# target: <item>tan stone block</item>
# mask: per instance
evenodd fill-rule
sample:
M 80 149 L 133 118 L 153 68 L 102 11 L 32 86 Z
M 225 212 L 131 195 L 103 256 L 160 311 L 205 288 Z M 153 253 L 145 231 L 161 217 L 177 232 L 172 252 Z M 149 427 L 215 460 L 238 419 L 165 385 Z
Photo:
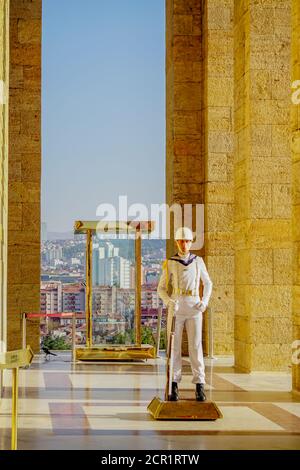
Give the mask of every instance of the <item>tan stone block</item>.
M 292 179 L 293 197 L 293 204 L 295 205 L 299 205 L 300 203 L 300 160 L 298 161 L 293 163 L 292 168 Z
M 254 183 L 249 185 L 249 214 L 250 218 L 272 218 L 272 184 L 264 184 Z
M 23 89 L 10 89 L 9 98 L 10 109 L 19 111 L 24 110 L 40 111 L 41 105 L 41 95 L 40 90 L 32 89 Z
M 19 45 L 11 48 L 10 55 L 10 60 L 12 65 L 40 65 L 41 61 L 41 49 L 40 44 L 29 44 L 31 45 L 25 44 L 27 45 Z
M 176 35 L 191 35 L 193 31 L 193 16 L 191 15 L 182 15 L 176 14 L 174 15 L 173 16 L 173 34 Z
M 201 131 L 201 113 L 198 111 L 175 111 L 173 119 L 174 119 L 174 134 L 177 135 L 185 134 L 194 135 L 200 135 Z
M 21 132 L 21 114 L 19 111 L 15 110 L 10 110 L 9 115 L 9 130 L 11 133 L 18 134 Z
M 290 78 L 290 74 L 286 74 L 285 71 L 279 70 L 278 70 L 273 73 L 272 74 L 272 99 L 289 99 L 290 97 L 290 82 L 291 82 Z
M 204 175 L 203 162 L 199 159 L 195 159 L 195 157 L 188 156 L 184 155 L 174 157 L 173 169 L 174 173 L 174 177 L 177 183 L 201 183 L 204 179 Z
M 201 107 L 201 86 L 197 83 L 174 83 L 174 110 L 183 110 L 187 111 L 196 110 L 200 111 Z
M 234 221 L 237 222 L 242 221 L 246 219 L 249 213 L 249 206 L 250 202 L 247 194 L 247 190 L 246 186 L 242 186 L 235 189 L 235 198 L 234 217 Z
M 248 184 L 249 178 L 248 176 L 247 178 L 248 170 L 248 165 L 249 167 L 247 160 L 244 160 L 236 162 L 234 169 L 234 185 L 236 190 L 239 188 L 244 187 Z
M 246 230 L 246 236 L 247 246 L 255 248 L 290 248 L 291 232 L 291 225 L 289 220 L 279 219 L 254 219 L 249 223 L 248 221 L 249 226 Z
M 41 222 L 40 217 L 40 204 L 38 203 L 24 203 L 23 206 L 23 210 L 22 229 L 25 230 L 31 230 L 35 232 L 39 232 Z
M 264 35 L 268 34 L 272 35 L 274 31 L 274 13 L 273 15 L 274 9 L 272 8 L 268 8 L 264 6 L 259 6 L 252 4 L 249 10 L 250 12 L 250 24 L 251 32 L 253 32 L 260 35 Z
M 251 160 L 250 171 L 250 180 L 254 181 L 257 183 L 268 183 L 289 184 L 291 180 L 291 171 L 290 162 L 287 158 L 271 157 L 266 157 L 262 158 L 254 158 Z
M 24 183 L 27 182 L 39 183 L 40 185 L 41 177 L 41 161 L 40 154 L 26 154 L 22 155 L 22 180 Z
M 22 226 L 22 204 L 20 203 L 12 203 L 9 205 L 8 222 L 8 230 L 21 230 Z
M 246 307 L 248 301 L 247 297 L 247 293 L 244 285 L 239 285 L 239 280 L 236 276 L 235 278 L 234 292 L 235 298 L 235 316 L 243 316 L 247 317 L 248 316 L 248 312 Z
M 21 134 L 11 134 L 10 145 L 10 149 L 9 149 L 12 154 L 40 154 L 41 148 L 40 135 L 36 134 L 30 136 Z
M 17 284 L 22 282 L 21 279 L 21 256 L 22 255 L 18 254 L 11 253 L 7 264 L 7 282 L 10 284 Z M 16 291 L 14 296 L 11 297 L 11 301 L 18 305 L 19 305 L 20 301 L 20 297 L 18 291 Z
M 201 203 L 200 201 L 203 201 L 203 189 L 202 184 L 192 183 L 175 183 L 173 187 L 173 195 L 174 203 L 188 204 Z
M 10 88 L 23 88 L 23 82 L 24 78 L 23 77 L 23 73 L 24 67 L 20 65 L 21 66 L 17 66 L 11 67 L 9 77 L 9 84 Z
M 40 278 L 40 255 L 39 253 L 37 254 L 23 254 L 22 256 L 21 273 L 21 278 L 23 282 L 24 283 L 28 283 L 32 284 L 38 282 Z
M 223 107 L 219 106 L 215 107 L 209 106 L 207 112 L 207 123 L 209 131 L 233 131 L 233 119 L 231 107 Z
M 232 31 L 226 32 L 222 30 L 208 30 L 207 33 L 208 57 L 217 57 L 215 58 L 227 56 L 232 57 L 233 55 L 233 35 Z
M 42 0 L 27 1 L 27 0 L 23 1 L 17 0 L 10 0 L 10 18 L 16 19 L 20 18 L 29 19 L 42 19 Z
M 251 116 L 253 123 L 258 124 L 276 124 L 285 125 L 289 124 L 289 110 L 286 104 L 286 100 L 253 100 L 251 103 Z
M 252 346 L 252 363 L 251 370 L 254 371 L 289 371 L 290 360 L 291 356 L 291 348 L 290 344 L 256 344 Z
M 218 334 L 216 333 L 220 332 L 224 334 L 227 329 L 227 318 L 228 316 L 226 312 L 224 311 L 219 311 L 218 314 L 213 316 L 213 328 L 214 334 Z
M 223 311 L 228 313 L 225 314 L 229 317 L 229 312 L 233 312 L 234 306 L 234 291 L 232 285 L 221 284 L 223 285 L 213 285 L 213 298 L 211 299 L 210 306 L 214 313 Z
M 250 256 L 249 251 L 248 249 L 244 249 L 242 250 L 238 250 L 235 255 L 235 278 L 236 282 L 240 285 L 246 285 L 250 283 L 250 271 L 251 267 L 250 262 Z
M 225 154 L 209 153 L 208 156 L 207 160 L 208 170 L 207 177 L 209 181 L 224 181 L 222 182 L 228 181 L 227 168 L 227 155 Z
M 206 264 L 209 272 L 214 273 L 211 277 L 212 281 L 215 285 L 227 285 L 234 284 L 234 256 L 228 256 L 230 255 L 222 256 L 212 256 L 208 255 Z
M 221 231 L 215 232 L 207 232 L 207 239 L 205 243 L 208 251 L 211 255 L 234 255 L 234 233 L 225 231 L 226 232 L 219 232 Z
M 22 134 L 30 136 L 33 135 L 38 135 L 41 131 L 41 117 L 40 112 L 36 111 L 35 112 L 26 110 L 21 112 L 21 130 Z
M 273 249 L 266 249 L 254 250 L 256 249 L 247 251 L 249 252 L 250 269 L 249 284 L 254 284 L 258 285 L 267 284 L 273 284 Z
M 226 152 L 232 153 L 233 151 L 233 145 L 234 141 L 233 136 L 234 138 L 233 133 L 229 132 L 210 132 L 208 138 L 208 151 L 214 153 L 228 153 Z
M 293 239 L 294 243 L 296 242 L 300 242 L 300 226 L 299 222 L 300 218 L 300 205 L 293 205 L 292 209 L 293 219 L 293 224 L 292 222 L 293 230 Z
M 31 89 L 40 90 L 41 88 L 41 67 L 39 66 L 24 66 L 23 68 L 24 84 L 24 88 L 27 89 Z
M 250 98 L 257 100 L 268 100 L 272 98 L 271 84 L 272 76 L 271 72 L 268 70 L 251 70 L 250 89 Z
M 15 254 L 25 254 L 29 251 L 33 253 L 40 250 L 40 233 L 30 231 L 10 230 L 8 234 L 8 257 L 12 251 Z
M 292 266 L 292 284 L 295 286 L 300 286 L 300 242 L 294 241 L 291 248 L 293 254 L 292 259 L 293 259 Z
M 212 203 L 233 204 L 234 202 L 234 191 L 232 182 L 208 182 L 206 186 L 206 193 L 207 203 Z
M 272 184 L 272 196 L 273 218 L 291 219 L 291 184 Z
M 281 157 L 285 156 L 290 159 L 291 150 L 290 143 L 291 135 L 289 126 L 283 125 L 273 125 L 272 128 L 272 155 Z
M 217 77 L 221 76 L 226 77 L 233 77 L 233 56 L 226 56 L 224 57 L 221 55 L 217 57 L 211 56 L 213 57 L 209 56 L 207 62 L 207 73 L 208 77 Z
M 11 160 L 8 168 L 9 181 L 14 182 L 21 181 L 21 161 L 17 160 Z
M 187 138 L 189 137 L 182 138 L 184 137 L 175 139 L 174 144 L 174 155 L 177 156 L 181 155 L 182 156 L 196 156 L 200 157 L 201 153 L 201 140 L 199 139 L 194 139 L 193 137 Z
M 293 323 L 300 326 L 300 285 L 295 285 L 295 283 L 292 287 L 292 311 Z
M 252 349 L 250 344 L 248 344 L 244 341 L 236 340 L 234 344 L 234 355 L 235 367 L 237 371 L 245 372 L 249 372 L 251 370 L 252 356 Z
M 274 266 L 274 284 L 282 284 L 283 282 L 288 285 L 291 284 L 292 278 L 292 249 L 288 248 L 282 249 L 278 248 L 273 250 Z
M 237 315 L 235 315 L 234 320 L 234 326 L 235 324 L 234 332 L 234 336 L 236 341 L 241 342 L 249 342 L 250 332 L 250 322 L 248 317 L 241 316 Z
M 271 125 L 252 125 L 251 128 L 251 155 L 256 156 L 271 156 L 272 148 L 272 129 L 273 129 Z
M 208 106 L 225 106 L 229 107 L 233 105 L 233 82 L 231 78 L 221 77 L 211 77 L 208 81 L 207 88 L 208 86 L 207 95 Z
M 40 44 L 41 42 L 41 23 L 40 19 L 20 19 L 18 22 L 18 39 L 20 43 Z
M 227 31 L 232 29 L 233 23 L 233 9 L 229 8 L 219 5 L 212 7 L 208 6 L 207 11 L 207 20 L 208 28 L 210 29 Z
M 253 285 L 248 287 L 249 295 L 249 311 L 252 317 L 272 317 L 291 318 L 292 301 L 291 294 L 291 286 L 287 285 Z
M 192 34 L 197 35 L 201 35 L 202 33 L 202 15 L 198 14 L 199 15 L 195 14 L 197 15 L 193 15 L 192 22 Z
M 191 36 L 174 36 L 173 43 L 173 53 L 174 61 L 185 61 L 183 62 L 193 61 L 191 62 L 201 61 L 201 50 L 202 52 L 201 43 L 201 37 L 195 35 Z
M 256 345 L 259 344 L 277 344 L 284 343 L 286 344 L 291 343 L 292 337 L 292 323 L 290 318 L 278 318 L 271 317 L 267 318 L 263 318 L 255 319 L 251 322 L 251 330 L 250 341 Z
M 11 182 L 8 186 L 8 191 L 9 203 L 21 203 L 27 202 L 31 203 L 40 201 L 40 184 L 33 182 Z
M 201 82 L 203 78 L 202 66 L 202 62 L 186 62 L 183 61 L 179 62 L 175 62 L 172 65 L 174 72 L 172 75 L 174 83 L 195 82 Z M 167 71 L 167 77 L 168 75 L 168 69 Z
M 190 14 L 195 15 L 199 14 L 199 11 L 201 11 L 201 0 L 174 0 L 173 4 L 173 8 L 174 14 Z

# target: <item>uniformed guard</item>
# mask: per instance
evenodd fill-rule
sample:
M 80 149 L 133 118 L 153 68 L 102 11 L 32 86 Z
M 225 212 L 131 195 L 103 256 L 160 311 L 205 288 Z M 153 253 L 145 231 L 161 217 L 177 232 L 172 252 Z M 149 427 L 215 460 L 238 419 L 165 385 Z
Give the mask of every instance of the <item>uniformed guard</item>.
M 188 347 L 193 377 L 192 381 L 196 386 L 196 401 L 203 401 L 207 399 L 204 392 L 205 378 L 205 370 L 202 345 L 202 316 L 208 305 L 212 290 L 212 282 L 207 271 L 204 261 L 201 257 L 194 254 L 189 251 L 193 241 L 193 232 L 187 227 L 181 227 L 176 230 L 175 239 L 178 248 L 178 252 L 173 256 L 163 262 L 163 270 L 159 282 L 157 290 L 160 297 L 168 308 L 167 329 L 167 339 L 169 337 L 173 314 L 176 314 L 174 349 L 174 356 L 171 400 L 176 402 L 179 398 L 178 393 L 178 384 L 181 380 L 182 374 L 182 361 L 181 354 L 182 334 L 184 326 L 186 327 L 188 342 Z M 202 300 L 199 292 L 200 284 L 201 279 L 204 286 Z

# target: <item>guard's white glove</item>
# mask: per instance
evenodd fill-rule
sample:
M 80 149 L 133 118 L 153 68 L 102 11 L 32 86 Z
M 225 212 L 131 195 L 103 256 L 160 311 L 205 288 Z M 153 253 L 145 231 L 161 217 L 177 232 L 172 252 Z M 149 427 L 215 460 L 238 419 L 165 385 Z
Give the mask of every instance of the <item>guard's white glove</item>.
M 174 308 L 174 312 L 177 312 L 179 308 L 179 301 L 174 299 L 170 299 L 168 302 L 168 308 Z
M 201 301 L 199 302 L 195 305 L 195 308 L 199 311 L 203 313 L 206 310 L 207 306 Z

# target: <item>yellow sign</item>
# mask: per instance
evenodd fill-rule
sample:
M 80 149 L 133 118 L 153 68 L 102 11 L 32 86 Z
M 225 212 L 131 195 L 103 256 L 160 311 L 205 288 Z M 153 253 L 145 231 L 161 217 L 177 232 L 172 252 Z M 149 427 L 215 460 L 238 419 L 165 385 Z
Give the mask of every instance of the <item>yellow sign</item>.
M 4 353 L 0 353 L 0 369 L 10 369 L 27 366 L 33 361 L 34 354 L 30 346 L 26 346 L 28 347 L 25 349 L 10 351 Z

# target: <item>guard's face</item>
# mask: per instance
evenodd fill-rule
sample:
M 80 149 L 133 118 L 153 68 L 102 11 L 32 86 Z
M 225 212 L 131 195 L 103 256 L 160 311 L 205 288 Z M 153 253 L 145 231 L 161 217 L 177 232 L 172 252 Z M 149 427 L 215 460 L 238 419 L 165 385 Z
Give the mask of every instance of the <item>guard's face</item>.
M 186 253 L 190 250 L 192 243 L 192 241 L 190 240 L 176 240 L 177 245 L 179 249 L 181 252 Z

